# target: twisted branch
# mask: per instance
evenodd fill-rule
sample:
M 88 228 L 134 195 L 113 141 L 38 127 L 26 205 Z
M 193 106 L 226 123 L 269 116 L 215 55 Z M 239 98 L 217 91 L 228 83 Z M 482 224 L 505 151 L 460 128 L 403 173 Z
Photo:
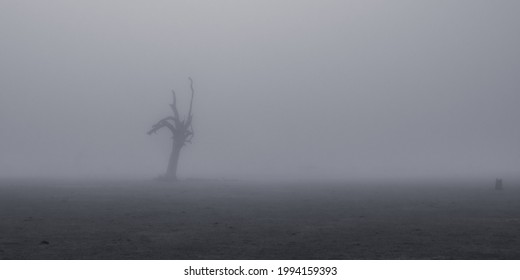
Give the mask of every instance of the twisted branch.
M 193 117 L 192 110 L 193 106 L 194 94 L 195 93 L 193 80 L 190 76 L 189 80 L 190 80 L 191 97 L 188 115 L 185 119 L 180 120 L 180 115 L 177 106 L 176 94 L 174 90 L 172 90 L 173 101 L 170 105 L 173 112 L 173 116 L 166 117 L 155 124 L 149 132 L 148 130 L 148 135 L 155 133 L 163 127 L 167 127 L 172 133 L 175 139 L 178 139 L 183 145 L 186 143 L 191 143 L 194 133 L 192 123 Z M 170 122 L 172 120 L 173 124 Z
M 177 131 L 177 130 L 174 125 L 167 121 L 170 120 L 174 120 L 174 118 L 170 116 L 160 120 L 156 124 L 151 127 L 153 128 L 146 133 L 149 135 L 157 133 L 157 131 L 164 127 L 167 127 L 174 135 Z

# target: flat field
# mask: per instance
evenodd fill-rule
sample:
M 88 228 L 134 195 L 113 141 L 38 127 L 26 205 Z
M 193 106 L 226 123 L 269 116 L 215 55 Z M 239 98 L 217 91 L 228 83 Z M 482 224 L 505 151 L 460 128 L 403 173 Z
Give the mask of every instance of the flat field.
M 0 185 L 0 259 L 267 259 L 520 259 L 520 187 L 506 182 L 504 191 L 494 191 L 492 181 L 470 182 L 346 182 L 264 183 L 240 181 L 182 181 L 174 183 L 151 181 L 105 181 L 1 180 Z

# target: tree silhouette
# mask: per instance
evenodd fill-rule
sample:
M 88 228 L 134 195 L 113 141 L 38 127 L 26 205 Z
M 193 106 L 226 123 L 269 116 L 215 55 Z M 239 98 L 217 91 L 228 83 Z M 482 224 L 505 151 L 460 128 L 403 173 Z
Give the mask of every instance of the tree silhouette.
M 173 116 L 169 116 L 162 119 L 152 126 L 152 129 L 148 131 L 148 135 L 154 134 L 161 129 L 165 127 L 169 129 L 172 134 L 172 150 L 170 156 L 166 173 L 164 179 L 172 181 L 177 180 L 177 171 L 180 152 L 186 143 L 190 143 L 194 135 L 192 123 L 193 117 L 192 112 L 194 93 L 193 79 L 190 76 L 190 81 L 191 97 L 188 115 L 181 120 L 177 107 L 176 98 L 176 94 L 174 90 L 172 90 L 173 98 L 173 102 L 170 106 L 173 112 Z

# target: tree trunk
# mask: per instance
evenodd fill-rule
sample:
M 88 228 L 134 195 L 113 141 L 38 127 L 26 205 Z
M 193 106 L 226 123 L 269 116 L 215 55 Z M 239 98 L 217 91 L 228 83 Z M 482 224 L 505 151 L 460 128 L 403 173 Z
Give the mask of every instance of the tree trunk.
M 182 146 L 182 144 L 178 144 L 178 142 L 177 141 L 173 141 L 172 147 L 172 151 L 170 155 L 167 172 L 166 173 L 166 178 L 169 180 L 173 181 L 177 180 L 177 170 L 180 153 Z

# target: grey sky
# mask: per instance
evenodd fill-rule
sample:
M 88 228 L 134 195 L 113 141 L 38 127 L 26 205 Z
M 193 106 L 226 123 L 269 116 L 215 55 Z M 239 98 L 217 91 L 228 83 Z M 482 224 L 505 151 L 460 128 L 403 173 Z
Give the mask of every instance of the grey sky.
M 164 171 L 170 146 L 167 131 L 149 138 L 145 133 L 158 119 L 169 113 L 170 91 L 173 87 L 182 101 L 187 102 L 189 97 L 188 75 L 194 78 L 196 87 L 194 144 L 183 150 L 179 173 L 180 177 L 258 177 L 265 176 L 343 178 L 376 176 L 451 176 L 512 174 L 520 170 L 520 53 L 520 2 L 515 0 L 481 1 L 346 0 L 342 1 L 102 1 L 98 0 L 58 1 L 3 0 L 0 11 L 0 176 L 99 176 L 155 176 Z

